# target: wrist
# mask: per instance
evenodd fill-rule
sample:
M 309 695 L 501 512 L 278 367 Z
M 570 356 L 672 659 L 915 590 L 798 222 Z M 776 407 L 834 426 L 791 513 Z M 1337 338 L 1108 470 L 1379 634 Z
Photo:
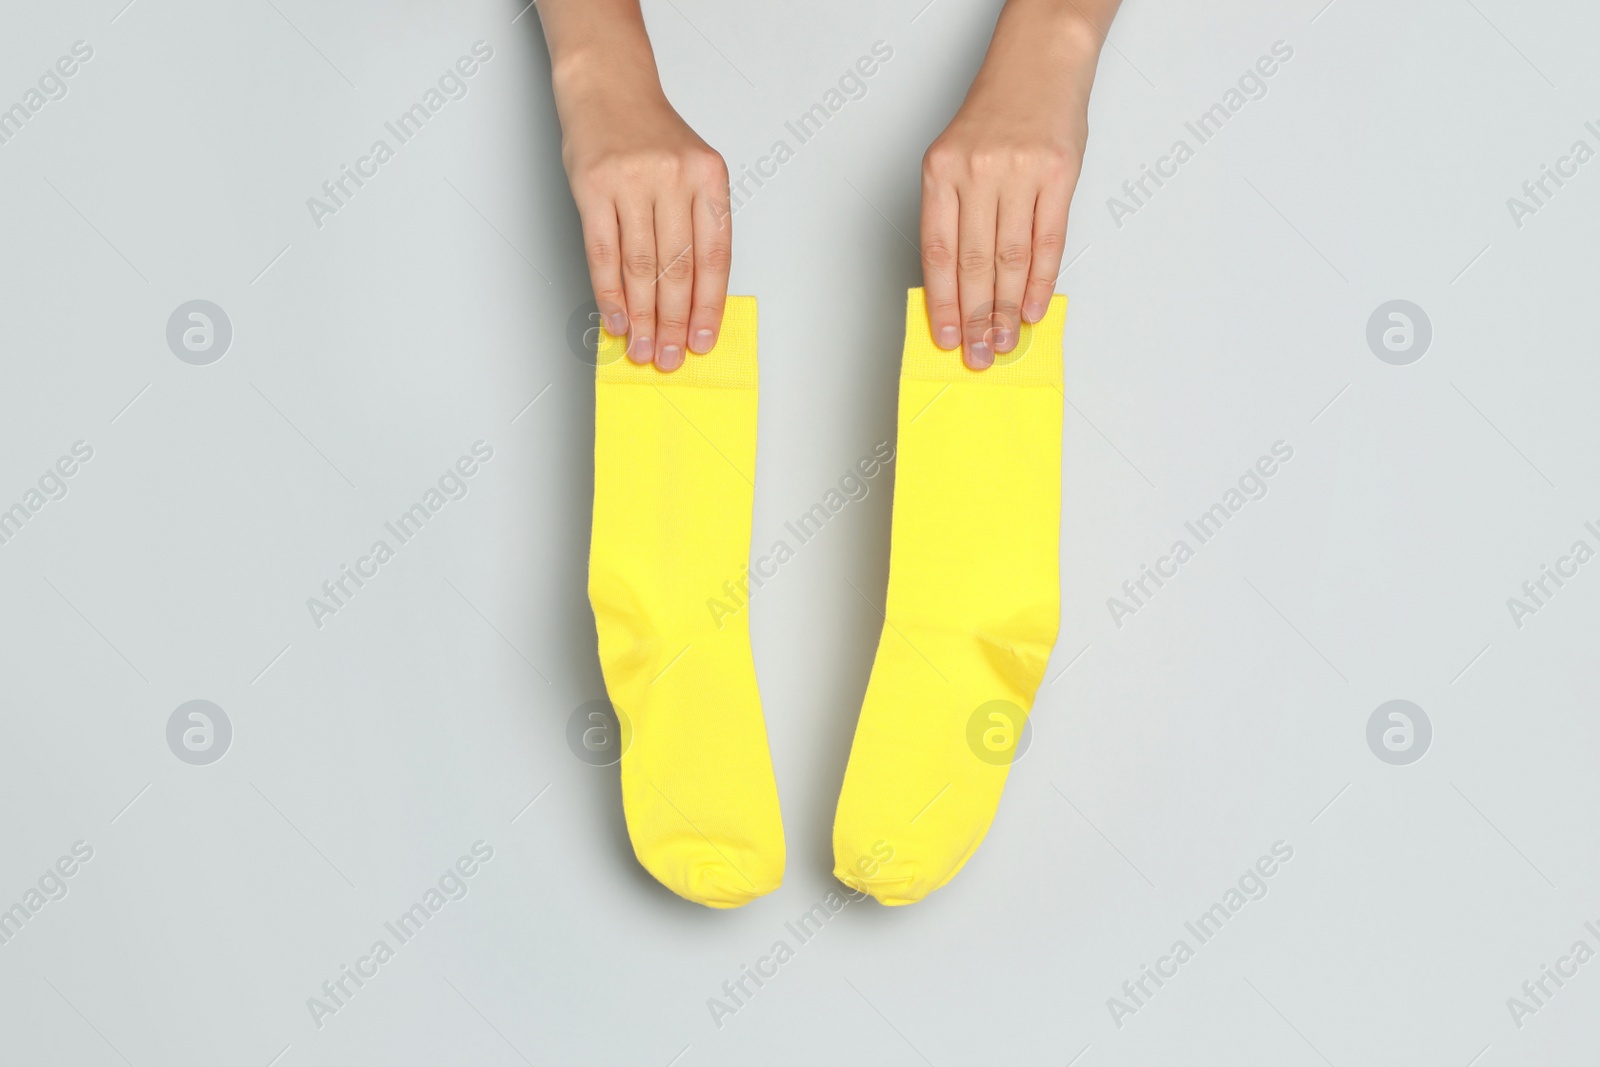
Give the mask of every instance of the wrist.
M 635 95 L 642 89 L 660 93 L 659 76 L 648 40 L 640 33 L 635 40 L 632 35 L 621 35 L 602 41 L 587 41 L 570 45 L 552 56 L 551 72 L 553 89 L 559 97 L 584 98 L 613 92 Z
M 602 55 L 562 57 L 567 60 L 558 73 L 553 62 L 552 78 L 556 103 L 565 139 L 588 136 L 611 127 L 626 116 L 644 116 L 658 114 L 662 108 L 670 109 L 648 48 L 643 55 L 619 55 L 615 49 L 607 48 Z
M 1092 80 L 1105 34 L 1074 0 L 1007 0 L 996 26 L 984 67 L 996 61 L 1009 64 L 1024 63 L 1036 71 L 1042 64 L 1046 70 L 1070 75 L 1086 91 Z
M 539 9 L 551 58 L 551 79 L 558 101 L 597 98 L 618 94 L 660 93 L 659 78 L 652 49 L 637 0 L 542 0 Z
M 1008 0 L 999 18 L 982 65 L 969 90 L 961 111 L 980 113 L 1016 108 L 1023 103 L 1036 118 L 1065 137 L 1075 126 L 1072 116 L 1085 112 L 1104 36 L 1079 9 L 1079 0 Z

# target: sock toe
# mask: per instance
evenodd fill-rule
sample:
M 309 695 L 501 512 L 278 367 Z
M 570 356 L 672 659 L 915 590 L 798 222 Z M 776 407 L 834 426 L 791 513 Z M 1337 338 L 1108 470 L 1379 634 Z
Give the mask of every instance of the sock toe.
M 715 845 L 699 837 L 657 842 L 654 846 L 635 850 L 641 862 L 658 881 L 681 897 L 714 909 L 737 908 L 781 886 L 784 867 L 784 855 L 769 856 L 751 849 L 722 844 Z
M 842 865 L 835 869 L 834 876 L 849 888 L 868 894 L 884 906 L 901 906 L 921 901 L 932 888 L 925 885 L 914 870 L 902 875 L 882 875 L 869 879 Z
M 701 863 L 689 870 L 687 880 L 688 890 L 683 895 L 708 907 L 723 909 L 739 907 L 777 888 L 781 881 L 781 875 L 776 879 L 763 878 L 758 874 L 750 875 L 720 859 Z
M 953 853 L 942 847 L 943 842 L 922 842 L 902 840 L 888 858 L 883 857 L 881 841 L 877 853 L 840 847 L 836 842 L 834 876 L 846 886 L 868 894 L 885 906 L 901 906 L 919 902 L 951 881 L 975 852 L 979 841 L 972 841 L 958 852 Z

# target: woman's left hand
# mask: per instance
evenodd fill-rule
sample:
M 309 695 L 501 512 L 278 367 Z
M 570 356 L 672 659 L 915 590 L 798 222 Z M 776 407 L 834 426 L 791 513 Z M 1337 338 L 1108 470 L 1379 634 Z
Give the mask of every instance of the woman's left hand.
M 1009 0 L 1001 15 L 983 65 L 957 115 L 927 151 L 923 162 L 921 232 L 928 314 L 935 342 L 947 351 L 961 346 L 967 367 L 983 371 L 1016 346 L 1022 321 L 1037 322 L 1046 312 L 1060 271 L 1071 199 L 1079 177 L 1087 135 L 1087 103 L 1103 36 L 1076 2 L 1069 0 Z M 1083 4 L 1109 24 L 1115 1 Z

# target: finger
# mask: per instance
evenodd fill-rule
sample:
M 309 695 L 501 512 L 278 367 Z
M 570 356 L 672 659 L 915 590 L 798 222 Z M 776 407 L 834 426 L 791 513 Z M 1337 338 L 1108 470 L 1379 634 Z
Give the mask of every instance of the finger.
M 995 276 L 995 251 L 998 199 L 997 191 L 974 188 L 970 193 L 964 190 L 959 204 L 960 230 L 957 240 L 957 275 L 965 360 L 970 369 L 983 370 L 993 363 L 994 353 L 991 335 Z
M 936 344 L 942 349 L 953 350 L 960 345 L 960 311 L 956 278 L 956 251 L 959 226 L 958 199 L 955 189 L 938 170 L 941 166 L 931 150 L 924 163 L 920 230 L 926 303 L 930 327 Z
M 1070 199 L 1070 194 L 1047 189 L 1040 193 L 1035 209 L 1032 238 L 1033 248 L 1028 279 L 1023 300 L 1023 316 L 1031 324 L 1043 319 L 1056 288 L 1063 258 Z
M 650 363 L 654 355 L 657 254 L 652 204 L 647 200 L 619 205 L 620 243 L 622 255 L 622 272 L 629 322 L 629 340 L 626 354 L 636 363 Z
M 717 335 L 722 329 L 722 313 L 728 299 L 728 271 L 733 263 L 733 215 L 728 198 L 728 167 L 714 151 L 704 159 L 694 200 L 694 297 L 690 307 L 690 351 L 705 355 L 717 342 Z
M 622 284 L 619 227 L 614 203 L 608 200 L 603 204 L 583 213 L 582 222 L 586 255 L 598 311 L 606 330 L 614 336 L 623 337 L 628 332 L 627 306 Z
M 1002 196 L 998 212 L 996 244 L 992 342 L 996 353 L 1010 353 L 1015 347 L 1019 338 L 1021 305 L 1028 278 L 1032 254 L 1034 213 L 1037 194 L 1032 189 Z
M 693 208 L 693 222 L 695 255 L 693 293 L 689 324 L 689 350 L 700 354 L 708 353 L 716 342 L 724 312 L 731 262 L 732 225 L 725 168 L 718 157 L 717 172 L 695 197 Z
M 683 364 L 694 273 L 693 228 L 691 218 L 692 200 L 684 194 L 669 194 L 656 202 L 654 217 L 659 264 L 656 285 L 656 318 L 657 340 L 655 360 L 659 370 L 671 372 Z

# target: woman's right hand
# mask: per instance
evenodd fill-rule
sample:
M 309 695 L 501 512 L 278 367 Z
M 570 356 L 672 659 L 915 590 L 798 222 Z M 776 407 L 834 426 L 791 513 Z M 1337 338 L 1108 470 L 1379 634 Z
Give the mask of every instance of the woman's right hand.
M 582 39 L 577 27 L 551 25 L 558 19 L 582 20 L 593 12 L 547 1 L 539 6 L 551 43 L 557 104 L 563 132 L 563 160 L 580 215 L 592 285 L 601 319 L 609 333 L 628 336 L 627 356 L 670 373 L 682 365 L 688 352 L 705 353 L 716 343 L 725 303 L 731 256 L 731 218 L 727 169 L 723 160 L 680 117 L 663 94 L 641 21 L 635 34 L 619 34 L 613 23 L 603 46 L 557 49 L 562 38 Z

